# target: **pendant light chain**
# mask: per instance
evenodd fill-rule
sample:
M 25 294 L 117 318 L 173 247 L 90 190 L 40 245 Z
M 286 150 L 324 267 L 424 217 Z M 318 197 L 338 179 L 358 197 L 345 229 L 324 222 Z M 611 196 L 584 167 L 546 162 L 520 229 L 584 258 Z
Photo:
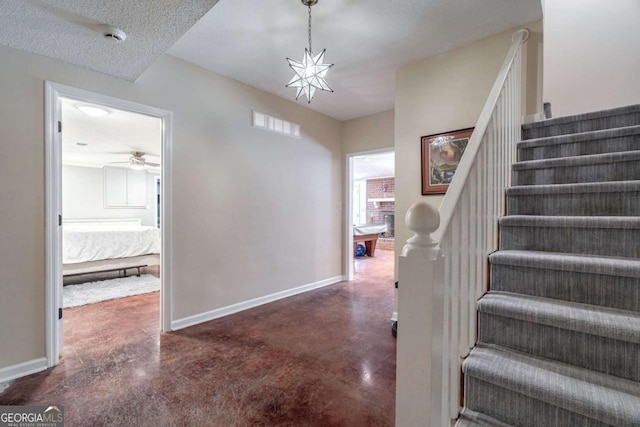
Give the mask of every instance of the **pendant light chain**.
M 297 89 L 296 101 L 303 93 L 306 97 L 309 104 L 316 91 L 319 90 L 333 92 L 333 91 L 326 81 L 325 76 L 327 72 L 334 64 L 324 64 L 325 49 L 316 55 L 312 52 L 312 17 L 311 6 L 317 4 L 318 0 L 301 0 L 302 4 L 308 7 L 308 46 L 305 50 L 303 59 L 299 61 L 287 58 L 290 68 L 296 73 L 285 87 L 292 87 Z
M 311 6 L 308 6 L 308 34 L 309 48 L 309 52 L 312 52 L 312 47 L 311 28 L 312 21 L 311 14 Z

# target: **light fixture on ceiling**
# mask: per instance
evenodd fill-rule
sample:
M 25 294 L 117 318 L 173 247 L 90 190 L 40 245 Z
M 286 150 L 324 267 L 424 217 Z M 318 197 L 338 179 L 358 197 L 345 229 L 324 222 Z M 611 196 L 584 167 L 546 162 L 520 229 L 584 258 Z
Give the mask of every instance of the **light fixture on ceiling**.
M 145 170 L 145 164 L 143 163 L 139 163 L 133 160 L 130 161 L 130 165 L 129 167 L 134 170 Z
M 107 115 L 111 113 L 109 109 L 100 106 L 87 104 L 75 104 L 75 107 L 80 111 L 87 115 L 94 117 L 98 117 Z
M 112 162 L 108 165 L 127 164 L 129 168 L 137 170 L 144 170 L 148 167 L 155 168 L 159 168 L 161 165 L 158 163 L 148 162 L 145 157 L 146 153 L 138 151 L 132 151 L 128 160 L 126 161 Z M 118 154 L 117 152 L 113 154 Z
M 304 92 L 309 104 L 317 89 L 333 92 L 331 88 L 327 83 L 324 78 L 327 72 L 334 64 L 324 64 L 324 56 L 326 49 L 323 49 L 320 54 L 314 55 L 312 50 L 311 27 L 311 6 L 316 4 L 319 0 L 301 0 L 302 4 L 308 7 L 308 36 L 309 48 L 305 48 L 305 52 L 302 61 L 298 61 L 287 58 L 289 65 L 295 73 L 294 77 L 290 80 L 286 87 L 292 87 L 297 88 L 296 101 Z
M 160 164 L 146 161 L 144 152 L 132 152 L 129 161 L 129 168 L 136 170 L 145 170 L 145 166 L 152 167 L 160 167 Z

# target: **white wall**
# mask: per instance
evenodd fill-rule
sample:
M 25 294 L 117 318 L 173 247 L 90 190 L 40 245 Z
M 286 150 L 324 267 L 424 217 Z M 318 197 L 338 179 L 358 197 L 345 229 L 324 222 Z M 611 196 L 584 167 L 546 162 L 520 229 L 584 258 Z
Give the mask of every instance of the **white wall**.
M 48 80 L 173 111 L 173 215 L 170 219 L 174 232 L 173 252 L 174 318 L 180 319 L 251 299 L 342 275 L 342 196 L 343 157 L 340 122 L 291 102 L 260 91 L 169 56 L 162 56 L 134 83 L 118 80 L 62 62 L 0 46 L 0 204 L 0 288 L 2 292 L 0 303 L 0 368 L 45 356 L 45 328 L 44 131 L 44 81 Z M 252 108 L 302 125 L 302 137 L 298 139 L 250 127 Z
M 156 178 L 160 175 L 147 172 L 147 198 L 148 204 L 146 208 L 132 208 L 128 209 L 118 208 L 104 208 L 104 176 L 102 168 L 63 165 L 62 184 L 63 219 L 118 218 L 140 218 L 144 226 L 155 226 L 156 214 Z
M 640 0 L 563 0 L 559 1 L 545 1 L 544 6 L 544 32 L 545 36 L 544 61 L 544 100 L 552 103 L 553 116 L 558 117 L 640 103 Z

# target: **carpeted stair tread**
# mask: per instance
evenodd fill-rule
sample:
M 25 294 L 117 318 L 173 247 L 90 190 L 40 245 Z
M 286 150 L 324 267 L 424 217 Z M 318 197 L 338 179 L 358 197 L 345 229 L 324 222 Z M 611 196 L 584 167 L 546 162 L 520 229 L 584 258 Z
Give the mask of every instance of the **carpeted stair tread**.
M 635 216 L 631 217 L 617 216 L 556 216 L 529 215 L 511 215 L 499 218 L 499 224 L 504 227 L 547 227 L 570 228 L 598 228 L 621 229 L 640 229 L 640 217 Z
M 566 270 L 558 270 L 543 267 L 539 268 L 515 265 L 492 263 L 491 268 L 491 289 L 495 291 L 509 292 L 576 302 L 633 311 L 640 312 L 640 278 Z M 608 269 L 604 268 L 605 273 L 609 273 Z M 574 264 L 573 269 L 578 270 Z
M 640 344 L 640 313 L 598 306 L 546 298 L 512 293 L 491 291 L 478 301 L 478 312 L 486 313 L 589 334 L 617 340 Z
M 621 426 L 640 426 L 640 383 L 623 379 L 562 363 L 556 362 L 495 346 L 479 344 L 470 354 L 463 364 L 463 370 L 466 376 L 473 377 L 485 382 L 584 416 L 610 425 Z
M 522 126 L 523 136 L 526 140 L 536 138 L 565 134 L 570 134 L 635 125 L 640 124 L 640 105 L 632 105 L 622 107 L 570 116 L 565 116 L 537 122 L 526 124 Z
M 571 134 L 529 139 L 517 143 L 517 148 L 527 148 L 572 143 L 596 140 L 608 138 L 613 138 L 621 136 L 625 136 L 640 135 L 640 126 L 628 126 L 626 127 L 608 129 Z
M 629 181 L 619 181 L 597 182 L 578 183 L 556 184 L 530 185 L 523 185 L 507 188 L 506 193 L 507 196 L 535 195 L 560 194 L 594 193 L 611 192 L 636 192 L 640 191 L 640 180 L 631 180 Z
M 572 254 L 538 251 L 514 250 L 502 250 L 493 253 L 489 257 L 491 264 L 516 266 L 543 269 L 578 272 L 584 273 L 627 277 L 636 278 L 640 278 L 640 259 L 634 258 L 608 257 L 576 254 Z
M 516 426 L 629 426 L 640 427 L 640 104 L 522 125 L 522 141 L 517 144 L 519 162 L 512 165 L 511 187 L 506 190 L 506 216 L 499 219 L 499 250 L 490 255 L 490 290 L 477 303 L 478 343 L 463 363 L 464 381 L 464 408 L 456 426 L 500 426 L 504 423 Z
M 569 116 L 562 116 L 542 121 L 525 124 L 521 127 L 527 130 L 536 128 L 547 127 L 559 124 L 574 122 L 578 122 L 595 119 L 620 115 L 628 113 L 640 112 L 640 104 L 625 106 L 602 110 Z
M 465 407 L 461 412 L 459 417 L 455 425 L 457 427 L 513 427 L 509 424 L 506 424 L 495 419 L 485 414 L 480 413 L 469 409 Z
M 522 185 L 511 187 L 506 190 L 508 214 L 513 215 L 538 215 L 591 216 L 595 215 L 610 216 L 640 216 L 640 180 L 628 181 L 587 182 L 577 183 L 555 184 Z
M 501 250 L 529 250 L 618 257 L 640 258 L 640 216 L 601 216 L 597 217 L 579 216 L 510 215 L 499 219 L 501 237 L 499 244 Z
M 640 149 L 640 126 L 630 126 L 626 127 L 594 131 L 565 135 L 560 135 L 526 140 L 518 143 L 517 147 L 520 160 L 529 160 L 604 153 L 619 152 Z
M 512 169 L 514 172 L 525 170 L 538 169 L 561 168 L 581 166 L 603 164 L 626 162 L 640 160 L 640 150 L 629 151 L 599 154 L 586 155 L 547 159 L 523 161 L 513 164 Z

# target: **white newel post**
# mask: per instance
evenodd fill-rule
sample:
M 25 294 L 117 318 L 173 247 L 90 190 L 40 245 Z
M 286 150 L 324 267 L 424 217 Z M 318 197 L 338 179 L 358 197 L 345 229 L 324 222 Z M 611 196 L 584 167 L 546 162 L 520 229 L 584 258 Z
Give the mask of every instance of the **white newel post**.
M 435 426 L 441 425 L 442 367 L 442 341 L 442 316 L 444 303 L 442 296 L 443 265 L 438 243 L 429 236 L 439 227 L 440 218 L 437 209 L 424 202 L 417 202 L 408 209 L 405 219 L 407 227 L 416 235 L 408 239 L 399 258 L 397 361 L 396 394 L 396 427 Z

